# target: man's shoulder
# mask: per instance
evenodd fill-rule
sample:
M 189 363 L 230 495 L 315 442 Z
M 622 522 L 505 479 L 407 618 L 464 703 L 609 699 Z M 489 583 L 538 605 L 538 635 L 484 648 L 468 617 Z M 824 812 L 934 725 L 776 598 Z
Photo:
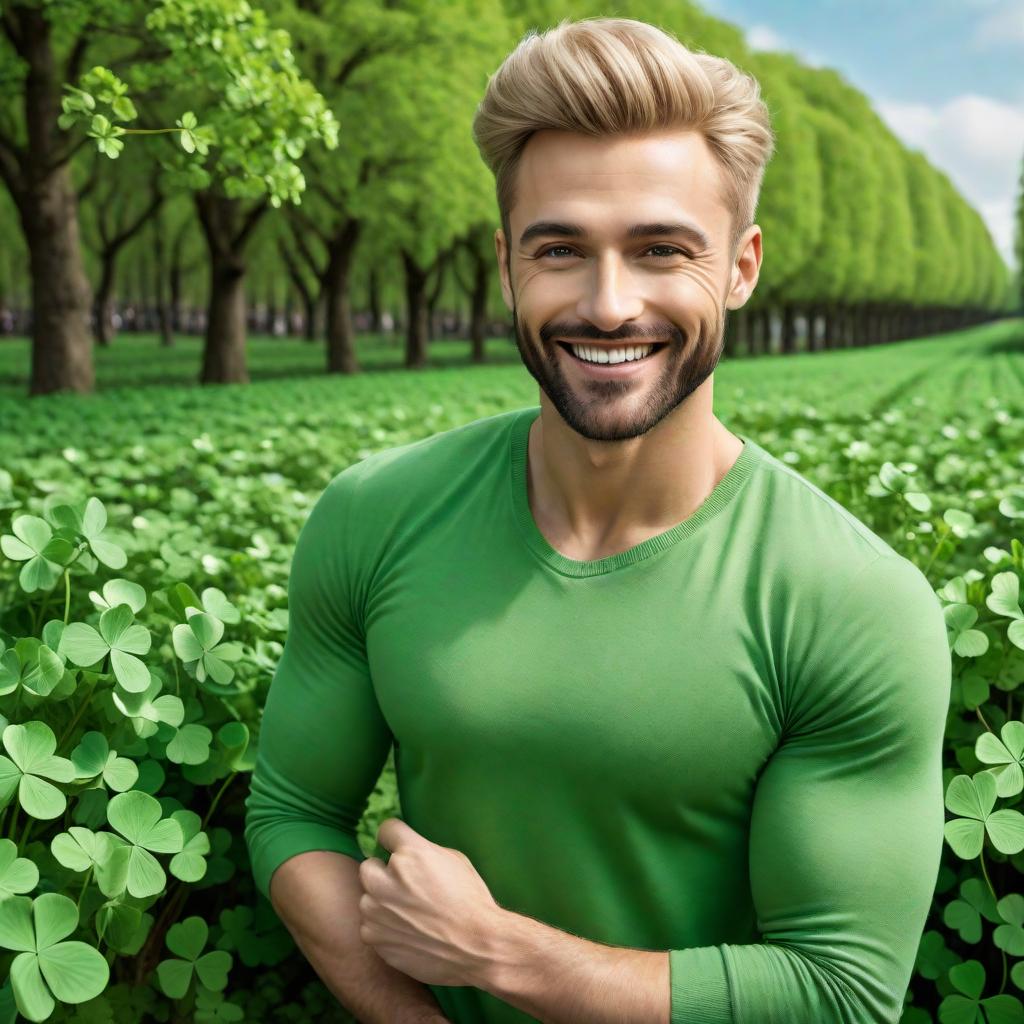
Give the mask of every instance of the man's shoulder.
M 818 566 L 833 564 L 837 570 L 842 570 L 844 561 L 848 571 L 856 572 L 880 556 L 901 557 L 891 545 L 849 509 L 787 463 L 766 451 L 761 461 L 767 493 L 764 498 L 774 526 L 781 535 L 788 535 L 806 551 Z
M 458 485 L 461 478 L 475 468 L 500 466 L 512 423 L 524 410 L 503 412 L 471 421 L 410 442 L 372 453 L 344 468 L 331 479 L 325 492 L 344 493 L 347 502 L 356 502 L 363 510 L 370 506 L 388 510 L 413 502 L 420 502 Z
M 759 561 L 774 598 L 787 622 L 792 614 L 796 624 L 815 634 L 819 642 L 827 637 L 838 638 L 836 615 L 862 620 L 902 608 L 903 617 L 921 615 L 932 619 L 941 606 L 930 582 L 921 569 L 855 514 L 788 464 L 767 452 L 761 461 L 760 500 L 763 516 Z

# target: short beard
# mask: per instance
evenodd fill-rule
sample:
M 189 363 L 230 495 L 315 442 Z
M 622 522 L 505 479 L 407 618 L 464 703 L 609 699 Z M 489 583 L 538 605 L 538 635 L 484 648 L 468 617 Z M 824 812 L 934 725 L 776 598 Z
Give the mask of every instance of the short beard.
M 622 441 L 645 435 L 686 400 L 715 370 L 723 353 L 727 310 L 724 306 L 714 322 L 702 322 L 695 342 L 671 340 L 657 358 L 664 358 L 664 366 L 659 376 L 647 386 L 642 407 L 627 417 L 616 419 L 600 415 L 603 405 L 615 402 L 627 392 L 621 381 L 592 382 L 589 389 L 595 396 L 588 402 L 581 402 L 562 371 L 559 354 L 553 341 L 543 345 L 527 338 L 517 312 L 517 306 L 513 304 L 513 328 L 518 351 L 525 367 L 569 427 L 581 436 L 594 441 Z M 551 336 L 543 324 L 540 330 L 541 336 Z

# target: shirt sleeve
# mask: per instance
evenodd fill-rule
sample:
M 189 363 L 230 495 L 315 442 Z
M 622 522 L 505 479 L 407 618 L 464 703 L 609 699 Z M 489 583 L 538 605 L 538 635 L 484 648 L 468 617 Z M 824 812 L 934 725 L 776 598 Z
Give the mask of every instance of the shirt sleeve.
M 272 873 L 288 858 L 309 850 L 328 850 L 365 860 L 356 838 L 357 826 L 389 752 L 393 738 L 377 703 L 368 667 L 364 632 L 358 607 L 357 564 L 347 555 L 355 477 L 347 470 L 335 477 L 318 499 L 299 532 L 288 580 L 289 621 L 285 644 L 270 685 L 262 717 L 255 764 L 246 801 L 245 838 L 257 889 L 269 899 Z
M 671 1024 L 892 1024 L 899 1021 L 939 872 L 944 826 L 942 752 L 951 688 L 951 658 L 941 605 L 924 573 L 904 557 L 882 554 L 857 575 L 818 628 L 788 695 L 782 740 L 758 778 L 753 805 L 749 846 L 750 884 L 762 942 L 670 950 Z

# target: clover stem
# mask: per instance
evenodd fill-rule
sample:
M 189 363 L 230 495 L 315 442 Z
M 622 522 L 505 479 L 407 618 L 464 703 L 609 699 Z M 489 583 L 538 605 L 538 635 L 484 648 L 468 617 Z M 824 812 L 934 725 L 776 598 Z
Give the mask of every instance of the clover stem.
M 70 601 L 70 587 L 69 568 L 66 568 L 64 573 L 65 589 L 65 607 L 63 620 L 65 625 L 67 625 L 69 615 Z
M 91 864 L 86 874 L 80 893 L 77 903 L 77 906 L 80 911 L 82 900 L 93 872 L 94 865 Z
M 995 735 L 995 732 L 990 727 L 982 714 L 979 706 L 975 709 L 978 717 L 986 728 L 986 730 Z
M 19 851 L 25 846 L 31 829 L 35 823 L 35 819 L 30 815 L 28 815 L 20 840 L 17 844 Z
M 995 891 L 988 874 L 985 862 L 983 847 L 980 853 L 980 862 L 983 874 L 986 882 L 992 895 L 994 901 L 998 902 L 998 898 Z
M 93 681 L 85 698 L 79 706 L 73 718 L 65 730 L 58 743 L 57 748 L 59 751 L 66 740 L 71 734 L 85 710 L 89 706 L 93 692 L 101 676 L 97 676 Z M 109 659 L 109 653 L 104 660 L 104 668 L 100 675 L 105 674 L 107 662 Z
M 12 815 L 8 837 L 13 841 L 16 834 L 16 829 L 18 813 L 20 805 L 16 797 L 14 804 L 14 810 Z
M 946 523 L 945 528 L 928 562 L 922 571 L 925 575 L 933 563 L 941 548 L 942 548 L 951 529 L 950 525 Z
M 228 775 L 220 787 L 209 807 L 207 812 L 201 823 L 200 831 L 204 830 L 223 793 L 238 773 L 234 771 Z

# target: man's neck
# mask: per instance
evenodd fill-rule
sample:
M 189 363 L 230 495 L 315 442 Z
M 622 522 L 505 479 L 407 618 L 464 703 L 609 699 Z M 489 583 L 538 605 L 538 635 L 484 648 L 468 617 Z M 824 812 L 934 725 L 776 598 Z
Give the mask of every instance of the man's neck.
M 647 435 L 621 443 L 592 442 L 569 429 L 553 407 L 542 404 L 541 415 L 531 427 L 527 448 L 528 497 L 535 523 L 553 548 L 573 560 L 589 561 L 619 553 L 672 528 L 696 512 L 739 457 L 744 443 L 721 424 L 709 409 L 698 418 L 691 409 L 689 420 L 667 418 Z

